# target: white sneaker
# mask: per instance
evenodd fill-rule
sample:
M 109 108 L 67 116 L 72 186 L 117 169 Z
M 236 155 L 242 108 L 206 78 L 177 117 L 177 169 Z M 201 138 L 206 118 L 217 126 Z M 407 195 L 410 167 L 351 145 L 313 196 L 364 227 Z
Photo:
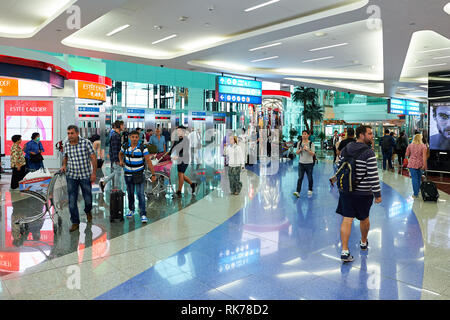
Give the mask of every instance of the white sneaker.
M 133 213 L 135 212 L 130 210 L 126 215 L 126 217 L 130 218 L 133 217 L 135 213 Z
M 141 218 L 141 222 L 143 223 L 147 223 L 148 221 L 148 217 L 147 219 L 146 215 L 142 215 Z
M 309 190 L 308 193 L 308 195 L 312 195 L 313 193 L 313 191 Z
M 300 194 L 297 192 L 292 193 L 298 198 L 300 197 Z

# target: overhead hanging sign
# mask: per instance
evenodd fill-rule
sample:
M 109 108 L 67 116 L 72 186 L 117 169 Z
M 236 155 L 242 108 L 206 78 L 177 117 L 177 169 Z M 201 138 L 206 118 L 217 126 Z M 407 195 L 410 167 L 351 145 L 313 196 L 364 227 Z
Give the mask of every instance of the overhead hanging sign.
M 420 116 L 422 114 L 420 108 L 420 103 L 415 101 L 399 99 L 390 99 L 388 105 L 388 113 L 400 115 Z
M 0 96 L 19 96 L 19 83 L 18 79 L 0 78 Z
M 230 102 L 234 103 L 257 104 L 262 104 L 262 81 L 241 79 L 228 77 L 218 76 L 216 79 L 216 95 L 215 100 L 218 102 Z

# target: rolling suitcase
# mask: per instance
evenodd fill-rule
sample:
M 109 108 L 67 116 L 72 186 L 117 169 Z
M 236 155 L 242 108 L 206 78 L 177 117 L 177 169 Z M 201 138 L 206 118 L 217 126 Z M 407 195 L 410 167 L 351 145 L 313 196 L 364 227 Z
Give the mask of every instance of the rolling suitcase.
M 424 181 L 421 183 L 420 190 L 422 195 L 423 201 L 431 201 L 435 202 L 438 200 L 439 196 L 438 190 L 434 182 L 430 181 Z
M 111 191 L 110 200 L 110 222 L 113 222 L 115 218 L 116 219 L 120 219 L 120 221 L 124 221 L 123 213 L 124 215 L 124 194 L 122 190 L 119 190 L 115 189 Z

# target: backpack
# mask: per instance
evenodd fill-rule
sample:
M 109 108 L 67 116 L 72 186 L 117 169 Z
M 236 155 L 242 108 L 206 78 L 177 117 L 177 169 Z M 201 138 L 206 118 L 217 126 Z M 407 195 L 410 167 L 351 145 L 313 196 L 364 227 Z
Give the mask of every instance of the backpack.
M 406 141 L 405 143 L 405 138 L 403 137 L 398 137 L 396 143 L 396 150 L 402 150 L 407 148 Z
M 384 136 L 382 139 L 381 147 L 383 152 L 389 152 L 391 147 L 391 137 L 389 136 Z
M 365 147 L 358 152 L 352 156 L 345 152 L 346 156 L 343 158 L 340 166 L 336 172 L 337 183 L 338 189 L 342 192 L 347 193 L 355 191 L 356 187 L 364 178 L 364 177 L 357 181 L 356 176 L 356 160 L 366 151 L 370 149 L 369 147 Z
M 424 181 L 423 183 L 422 181 L 420 188 L 423 200 L 426 201 L 432 201 L 436 202 L 439 197 L 439 194 L 436 185 L 431 181 Z
M 318 163 L 318 161 L 316 155 L 317 154 L 314 154 L 313 159 L 313 165 L 317 163 Z M 312 142 L 312 141 L 309 141 L 309 147 L 311 150 Z M 300 148 L 302 145 L 302 141 L 300 141 Z

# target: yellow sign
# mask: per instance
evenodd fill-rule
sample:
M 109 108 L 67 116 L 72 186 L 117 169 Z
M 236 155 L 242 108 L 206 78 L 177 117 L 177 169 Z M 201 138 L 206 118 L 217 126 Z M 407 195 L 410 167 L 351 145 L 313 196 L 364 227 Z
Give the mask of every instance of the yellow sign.
M 106 101 L 106 85 L 99 84 L 91 82 L 79 81 L 78 82 L 78 98 L 89 99 L 97 100 Z
M 18 83 L 18 79 L 17 79 L 0 78 L 0 96 L 18 96 L 19 94 Z

